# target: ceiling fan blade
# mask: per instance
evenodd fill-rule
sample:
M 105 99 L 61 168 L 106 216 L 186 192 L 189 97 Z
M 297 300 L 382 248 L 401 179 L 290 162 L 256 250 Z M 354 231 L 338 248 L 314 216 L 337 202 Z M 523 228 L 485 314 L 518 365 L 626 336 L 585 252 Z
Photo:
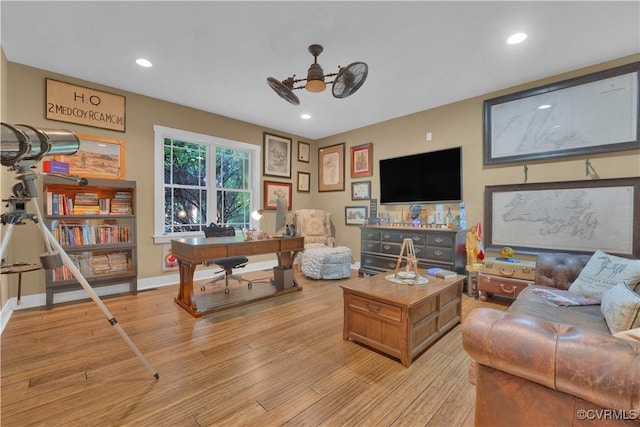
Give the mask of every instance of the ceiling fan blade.
M 299 101 L 298 97 L 294 94 L 292 90 L 283 83 L 276 79 L 272 77 L 268 77 L 267 80 L 268 85 L 283 99 L 295 106 L 299 105 Z
M 362 62 L 354 62 L 347 66 L 348 67 L 341 68 L 333 82 L 332 91 L 333 96 L 337 98 L 345 98 L 353 94 L 362 86 L 368 75 L 368 67 L 366 63 Z

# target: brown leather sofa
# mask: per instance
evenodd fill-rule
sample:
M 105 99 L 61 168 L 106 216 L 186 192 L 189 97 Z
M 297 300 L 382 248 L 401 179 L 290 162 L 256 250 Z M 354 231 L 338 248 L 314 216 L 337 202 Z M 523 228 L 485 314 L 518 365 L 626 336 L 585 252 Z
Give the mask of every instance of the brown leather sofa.
M 541 254 L 537 259 L 535 285 L 524 290 L 506 311 L 478 307 L 463 320 L 462 331 L 463 346 L 472 359 L 470 378 L 476 387 L 475 426 L 592 426 L 627 425 L 640 426 L 640 342 L 627 340 L 612 336 L 598 305 L 561 307 L 544 300 L 532 292 L 533 286 L 541 286 L 568 289 L 590 257 L 564 254 Z

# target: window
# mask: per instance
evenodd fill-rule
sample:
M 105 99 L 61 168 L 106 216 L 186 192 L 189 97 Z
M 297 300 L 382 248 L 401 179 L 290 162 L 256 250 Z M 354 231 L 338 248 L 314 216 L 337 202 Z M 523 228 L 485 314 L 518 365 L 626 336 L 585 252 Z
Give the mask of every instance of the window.
M 155 159 L 155 218 L 154 237 L 156 243 L 166 242 L 173 238 L 195 235 L 202 235 L 202 228 L 211 223 L 233 226 L 238 230 L 252 227 L 250 213 L 259 206 L 259 170 L 260 146 L 154 125 Z

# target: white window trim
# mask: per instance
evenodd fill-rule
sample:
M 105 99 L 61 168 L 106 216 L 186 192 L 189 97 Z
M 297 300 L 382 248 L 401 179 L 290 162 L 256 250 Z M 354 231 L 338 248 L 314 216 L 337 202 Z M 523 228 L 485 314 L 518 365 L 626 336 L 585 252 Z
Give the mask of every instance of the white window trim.
M 252 152 L 250 163 L 251 179 L 250 185 L 253 196 L 252 201 L 251 211 L 258 209 L 261 203 L 260 181 L 261 183 L 260 171 L 261 147 L 257 145 L 181 130 L 158 125 L 154 125 L 154 233 L 153 237 L 155 243 L 167 243 L 172 240 L 187 237 L 202 236 L 203 232 L 192 232 L 165 234 L 164 229 L 164 195 L 163 191 L 164 179 L 164 168 L 159 166 L 164 164 L 164 138 L 170 138 L 208 145 L 213 144 L 227 148 L 248 151 Z M 215 163 L 215 155 L 209 155 L 210 159 Z

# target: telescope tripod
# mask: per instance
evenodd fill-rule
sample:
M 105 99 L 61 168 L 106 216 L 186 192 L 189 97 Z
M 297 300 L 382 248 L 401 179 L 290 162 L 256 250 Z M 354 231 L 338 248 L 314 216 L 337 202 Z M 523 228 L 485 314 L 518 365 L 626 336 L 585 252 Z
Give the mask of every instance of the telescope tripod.
M 2 225 L 8 225 L 7 229 L 2 235 L 2 241 L 0 245 L 0 259 L 2 259 L 16 225 L 23 225 L 28 218 L 40 228 L 47 250 L 40 258 L 43 266 L 47 270 L 66 265 L 74 277 L 89 295 L 94 302 L 103 312 L 110 323 L 153 376 L 155 379 L 159 379 L 159 375 L 136 346 L 120 325 L 116 319 L 104 304 L 83 275 L 44 223 L 37 201 L 37 192 L 34 181 L 38 176 L 30 171 L 20 175 L 18 179 L 22 180 L 22 189 L 17 191 L 14 186 L 14 197 L 3 200 L 9 203 L 10 213 L 2 214 L 1 219 Z M 26 212 L 26 205 L 27 201 L 32 201 L 35 209 L 35 215 L 31 215 Z

